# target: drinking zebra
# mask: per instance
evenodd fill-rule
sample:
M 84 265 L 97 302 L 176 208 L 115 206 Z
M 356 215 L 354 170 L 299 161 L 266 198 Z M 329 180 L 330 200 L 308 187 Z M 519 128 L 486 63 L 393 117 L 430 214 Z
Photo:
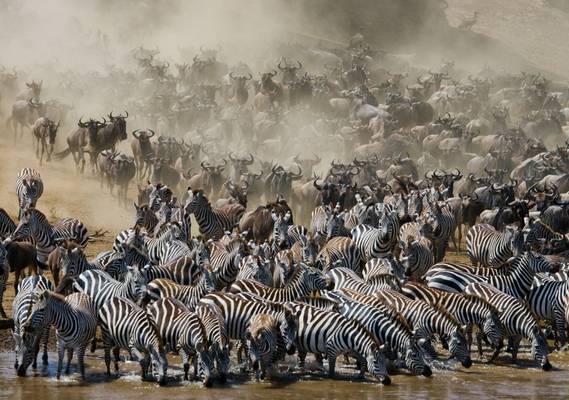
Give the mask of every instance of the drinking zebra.
M 89 296 L 81 293 L 74 293 L 65 297 L 46 289 L 38 297 L 37 302 L 33 305 L 29 318 L 24 324 L 24 343 L 30 343 L 26 338 L 27 333 L 34 336 L 36 341 L 40 338 L 43 333 L 50 325 L 54 325 L 56 329 L 57 350 L 58 354 L 57 379 L 60 378 L 62 369 L 65 350 L 69 351 L 65 373 L 69 374 L 71 358 L 75 349 L 77 353 L 78 365 L 81 378 L 85 380 L 85 372 L 84 357 L 87 345 L 94 338 L 97 325 L 97 316 L 96 309 Z M 35 346 L 26 346 L 25 352 L 35 352 Z
M 478 296 L 486 300 L 499 310 L 500 314 L 500 319 L 505 329 L 506 336 L 511 337 L 513 341 L 512 346 L 512 359 L 516 363 L 520 342 L 523 337 L 531 341 L 531 352 L 532 356 L 539 364 L 544 371 L 549 371 L 552 367 L 548 359 L 548 347 L 546 339 L 541 331 L 535 318 L 528 307 L 521 301 L 485 283 L 478 282 L 469 284 L 466 288 L 466 293 Z M 501 346 L 496 348 L 491 360 L 494 361 L 501 351 Z
M 110 373 L 110 352 L 112 348 L 115 360 L 115 372 L 118 372 L 119 349 L 129 349 L 139 362 L 141 367 L 141 378 L 145 381 L 151 366 L 153 375 L 157 375 L 157 381 L 161 384 L 165 384 L 168 365 L 160 334 L 156 325 L 149 314 L 130 300 L 118 296 L 108 299 L 99 309 L 98 315 L 102 333 L 102 338 L 105 351 L 105 362 L 108 376 Z
M 148 307 L 149 312 L 157 327 L 160 336 L 170 351 L 179 351 L 182 357 L 184 372 L 184 380 L 190 380 L 188 375 L 190 364 L 190 357 L 197 357 L 194 366 L 194 376 L 203 375 L 204 386 L 211 387 L 212 383 L 211 378 L 211 374 L 213 367 L 213 361 L 209 349 L 209 345 L 206 330 L 197 315 L 192 312 L 183 304 L 179 301 L 175 299 L 166 297 L 158 300 Z
M 230 345 L 224 318 L 220 309 L 212 304 L 203 304 L 199 303 L 195 311 L 204 327 L 207 336 L 207 340 L 210 346 L 210 352 L 214 359 L 217 373 L 221 384 L 226 383 L 229 367 Z
M 38 199 L 42 196 L 44 187 L 43 186 L 43 182 L 39 173 L 34 168 L 23 168 L 18 174 L 16 180 L 16 191 L 19 203 L 19 219 L 21 219 L 25 210 L 29 208 L 35 208 Z
M 19 376 L 25 376 L 27 369 L 31 363 L 34 370 L 37 366 L 37 357 L 41 344 L 43 348 L 42 363 L 47 366 L 48 358 L 47 348 L 48 342 L 49 330 L 48 326 L 37 338 L 32 335 L 27 335 L 28 343 L 23 343 L 24 335 L 24 326 L 30 317 L 32 308 L 37 299 L 38 294 L 46 290 L 54 290 L 52 283 L 45 276 L 35 275 L 23 279 L 19 284 L 18 291 L 12 303 L 12 314 L 14 325 L 12 332 L 15 344 L 15 352 L 16 358 L 14 366 Z M 25 348 L 33 348 L 34 351 L 25 352 Z
M 256 371 L 256 380 L 265 379 L 267 372 L 272 377 L 275 362 L 277 361 L 276 356 L 277 352 L 278 322 L 274 316 L 269 314 L 255 314 L 250 321 L 247 332 L 247 345 L 251 359 L 254 371 Z

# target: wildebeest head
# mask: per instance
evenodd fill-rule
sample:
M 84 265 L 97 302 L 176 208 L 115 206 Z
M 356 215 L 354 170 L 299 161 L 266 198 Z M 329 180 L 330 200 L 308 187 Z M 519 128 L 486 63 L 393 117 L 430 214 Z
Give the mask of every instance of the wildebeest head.
M 127 139 L 126 122 L 126 118 L 128 118 L 128 113 L 126 110 L 124 116 L 120 114 L 117 116 L 113 116 L 112 112 L 108 115 L 112 124 L 114 124 L 114 129 L 118 136 L 118 139 L 122 141 Z
M 30 83 L 27 82 L 26 85 L 29 89 L 33 99 L 39 99 L 41 92 L 43 81 L 42 79 L 39 83 L 34 81 Z
M 82 116 L 79 120 L 78 125 L 81 128 L 86 129 L 89 138 L 89 142 L 91 147 L 95 147 L 97 144 L 97 134 L 98 130 L 106 125 L 106 121 L 103 117 L 103 122 L 98 121 L 90 118 L 87 122 L 82 122 Z
M 288 63 L 283 56 L 283 60 L 278 63 L 277 67 L 281 71 L 283 75 L 282 82 L 286 83 L 296 81 L 297 79 L 297 72 L 303 67 L 301 62 L 298 60 L 296 65 Z
M 155 133 L 152 129 L 142 130 L 137 129 L 131 133 L 138 140 L 142 143 L 146 143 L 150 141 L 150 140 L 155 134 Z

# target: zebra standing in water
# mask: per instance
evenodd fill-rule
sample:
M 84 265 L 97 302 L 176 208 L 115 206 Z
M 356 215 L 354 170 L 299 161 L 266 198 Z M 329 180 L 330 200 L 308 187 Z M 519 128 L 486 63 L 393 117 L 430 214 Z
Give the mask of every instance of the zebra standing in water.
M 514 226 L 506 226 L 504 232 L 498 232 L 493 226 L 486 224 L 476 224 L 467 232 L 467 252 L 471 261 L 475 266 L 498 267 L 504 264 L 510 258 L 519 254 L 523 241 L 523 236 L 521 232 L 518 232 Z
M 152 373 L 158 376 L 158 382 L 163 385 L 166 381 L 166 376 L 168 365 L 162 342 L 157 326 L 146 311 L 127 299 L 119 297 L 113 297 L 104 303 L 98 312 L 105 352 L 105 362 L 107 370 L 107 375 L 110 375 L 110 352 L 112 348 L 115 359 L 115 371 L 118 372 L 119 352 L 121 348 L 130 350 L 140 363 L 142 380 L 145 380 L 150 366 L 152 366 Z
M 189 380 L 190 357 L 198 357 L 193 367 L 195 367 L 194 374 L 197 378 L 198 373 L 204 377 L 204 386 L 211 387 L 212 383 L 210 378 L 213 367 L 213 361 L 209 349 L 206 330 L 197 315 L 192 312 L 183 304 L 179 301 L 172 298 L 162 298 L 152 304 L 147 308 L 158 329 L 160 336 L 169 350 L 174 352 L 179 351 L 182 357 L 184 372 L 184 379 Z
M 276 356 L 277 352 L 278 332 L 278 321 L 273 315 L 265 314 L 256 314 L 250 321 L 247 333 L 247 345 L 253 366 L 253 368 L 256 372 L 256 380 L 264 379 L 268 372 L 270 378 L 274 372 L 274 363 L 278 361 Z
M 309 351 L 318 355 L 325 354 L 329 364 L 329 375 L 332 379 L 335 375 L 335 366 L 337 355 L 354 352 L 362 362 L 362 367 L 367 366 L 369 372 L 383 384 L 388 386 L 391 382 L 387 372 L 384 350 L 385 346 L 377 341 L 364 326 L 355 320 L 351 320 L 335 312 L 318 309 L 300 302 L 286 303 L 299 314 L 297 339 L 298 347 L 299 368 L 304 369 L 306 356 Z
M 391 255 L 397 243 L 400 227 L 397 212 L 393 210 L 390 205 L 382 205 L 377 212 L 380 216 L 379 223 L 377 228 L 369 225 L 359 225 L 351 230 L 351 235 L 353 241 L 360 251 L 365 261 L 368 261 L 374 258 L 384 258 Z
M 531 353 L 533 357 L 540 365 L 544 371 L 549 371 L 552 367 L 548 359 L 548 345 L 545 337 L 540 329 L 537 321 L 530 310 L 525 303 L 485 283 L 471 283 L 466 288 L 466 293 L 478 296 L 486 300 L 496 307 L 500 312 L 500 318 L 505 329 L 506 336 L 513 338 L 512 353 L 512 358 L 515 363 L 517 359 L 517 354 L 522 337 L 528 338 L 531 342 Z M 501 346 L 495 349 L 491 361 L 495 361 L 501 350 Z
M 16 180 L 16 191 L 19 202 L 19 219 L 21 219 L 24 212 L 27 208 L 32 208 L 36 207 L 37 200 L 40 198 L 43 193 L 43 182 L 39 173 L 34 168 L 23 168 L 18 174 Z
M 89 238 L 87 230 L 82 222 L 73 218 L 66 218 L 61 220 L 52 226 L 49 223 L 45 215 L 38 210 L 33 208 L 25 210 L 16 229 L 11 236 L 13 240 L 22 240 L 31 237 L 36 246 L 38 263 L 43 269 L 47 268 L 46 264 L 49 254 L 55 249 L 57 241 L 61 241 L 67 239 L 76 243 L 81 246 L 85 246 Z
M 77 350 L 78 365 L 81 377 L 85 379 L 84 357 L 87 346 L 95 336 L 97 324 L 97 314 L 94 305 L 89 296 L 81 293 L 74 293 L 66 297 L 56 293 L 46 290 L 39 295 L 37 302 L 33 305 L 30 317 L 24 325 L 24 343 L 30 342 L 26 339 L 27 332 L 35 336 L 35 340 L 39 339 L 46 328 L 53 324 L 56 329 L 58 359 L 57 374 L 57 379 L 60 379 L 65 349 L 68 353 L 67 364 L 65 374 L 69 373 L 71 360 L 75 349 Z M 34 352 L 35 346 L 26 347 L 25 352 Z
M 239 210 L 231 208 L 214 209 L 201 190 L 188 190 L 189 197 L 188 197 L 185 208 L 187 214 L 193 214 L 198 224 L 200 233 L 207 238 L 218 240 L 222 238 L 226 231 L 233 231 L 233 229 L 238 223 L 245 210 L 242 206 Z
M 403 293 L 410 298 L 424 301 L 433 305 L 440 305 L 454 317 L 462 325 L 467 325 L 466 330 L 469 348 L 470 350 L 472 343 L 472 325 L 478 326 L 480 331 L 477 335 L 478 354 L 482 355 L 482 338 L 481 333 L 484 333 L 494 347 L 500 346 L 502 342 L 504 334 L 504 328 L 499 318 L 499 313 L 497 309 L 484 299 L 470 295 L 457 294 L 431 288 L 421 283 L 415 282 L 406 282 L 402 288 Z
M 198 304 L 195 311 L 204 327 L 207 337 L 208 344 L 210 345 L 210 352 L 214 359 L 220 383 L 225 384 L 227 380 L 227 375 L 229 370 L 230 354 L 230 344 L 225 324 L 224 318 L 220 309 L 216 306 L 212 304 Z
M 23 341 L 24 333 L 23 329 L 30 316 L 30 313 L 34 304 L 37 300 L 37 294 L 47 290 L 54 290 L 52 283 L 46 277 L 39 275 L 34 275 L 23 279 L 20 283 L 18 288 L 18 292 L 13 301 L 12 306 L 12 314 L 14 323 L 14 327 L 12 333 L 15 343 L 15 348 L 16 360 L 14 366 L 17 370 L 18 376 L 25 376 L 27 368 L 31 363 L 34 370 L 37 366 L 37 356 L 39 352 L 40 343 L 43 347 L 42 363 L 47 366 L 48 358 L 47 348 L 49 332 L 49 328 L 45 328 L 43 333 L 41 333 L 37 339 L 30 335 L 26 338 L 34 342 L 24 345 Z M 24 347 L 34 347 L 34 351 L 24 352 Z

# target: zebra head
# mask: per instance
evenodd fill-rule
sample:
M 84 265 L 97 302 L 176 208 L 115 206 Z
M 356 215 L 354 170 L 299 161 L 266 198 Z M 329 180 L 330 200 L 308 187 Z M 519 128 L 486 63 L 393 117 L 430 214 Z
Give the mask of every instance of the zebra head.
M 385 353 L 386 349 L 386 345 L 380 345 L 374 344 L 371 349 L 370 353 L 366 357 L 367 367 L 369 372 L 378 379 L 381 384 L 385 385 L 389 385 L 391 381 L 387 370 Z
M 344 227 L 345 212 L 339 212 L 339 203 L 333 212 L 327 213 L 326 224 L 326 239 L 328 240 L 332 238 L 340 235 Z
M 312 266 L 315 264 L 318 251 L 316 243 L 313 239 L 305 235 L 301 235 L 300 238 L 301 253 L 302 261 L 308 265 Z
M 298 326 L 298 319 L 300 315 L 300 311 L 297 312 L 290 308 L 285 307 L 285 312 L 280 314 L 278 318 L 279 324 L 280 333 L 284 341 L 287 353 L 287 354 L 291 355 L 296 352 L 296 338 Z
M 24 179 L 22 182 L 23 188 L 22 186 L 22 191 L 21 195 L 24 201 L 23 208 L 28 208 L 35 207 L 36 202 L 40 192 L 39 183 L 36 179 Z
M 135 301 L 139 304 L 143 301 L 144 295 L 146 292 L 147 277 L 146 279 L 145 269 L 141 270 L 138 266 L 127 266 L 127 271 L 124 280 L 124 284 L 128 285 L 130 293 Z
M 504 327 L 500 319 L 499 312 L 493 308 L 488 314 L 485 319 L 483 323 L 483 331 L 492 345 L 496 348 L 501 347 L 502 343 L 505 333 Z
M 60 257 L 60 270 L 63 276 L 63 279 L 70 277 L 74 277 L 84 271 L 79 271 L 80 268 L 83 261 L 86 261 L 82 248 L 78 246 L 71 245 L 71 248 L 66 248 L 58 246 Z
M 468 348 L 468 344 L 462 329 L 463 328 L 457 327 L 454 332 L 450 335 L 449 346 L 449 350 L 453 358 L 454 358 L 462 363 L 463 367 L 470 368 L 472 364 Z
M 548 371 L 552 369 L 552 366 L 548 359 L 548 345 L 545 336 L 541 330 L 538 326 L 534 326 L 531 330 L 531 354 L 534 359 L 539 363 L 541 367 L 544 371 Z
M 304 264 L 300 264 L 297 268 L 302 269 L 304 285 L 311 291 L 318 290 L 325 290 L 329 288 L 332 284 L 332 280 L 320 270 L 308 266 Z
M 289 241 L 288 229 L 290 225 L 290 220 L 291 214 L 288 210 L 285 215 L 278 214 L 274 212 L 271 214 L 273 222 L 273 239 L 279 249 L 283 249 L 288 247 Z
M 45 290 L 40 293 L 34 293 L 33 299 L 30 303 L 30 311 L 29 316 L 25 323 L 22 325 L 23 331 L 20 341 L 19 353 L 21 358 L 17 372 L 18 376 L 24 377 L 27 369 L 35 358 L 36 351 L 40 339 L 44 330 L 48 325 L 48 314 L 46 310 L 47 304 L 47 300 L 50 294 L 49 290 Z
M 432 371 L 429 366 L 425 363 L 422 349 L 425 345 L 426 339 L 422 338 L 417 339 L 413 337 L 409 344 L 405 350 L 405 363 L 410 372 L 414 375 L 422 375 L 428 377 L 432 375 Z
M 27 208 L 22 214 L 19 221 L 18 225 L 15 230 L 11 235 L 11 239 L 16 240 L 24 239 L 31 236 L 32 231 L 31 227 L 34 223 L 37 215 L 34 208 Z
M 214 364 L 212 354 L 208 348 L 206 343 L 199 341 L 201 342 L 196 343 L 195 347 L 197 355 L 198 369 L 200 375 L 203 379 L 203 383 L 205 387 L 211 387 L 213 383 L 211 379 L 212 372 L 214 368 Z

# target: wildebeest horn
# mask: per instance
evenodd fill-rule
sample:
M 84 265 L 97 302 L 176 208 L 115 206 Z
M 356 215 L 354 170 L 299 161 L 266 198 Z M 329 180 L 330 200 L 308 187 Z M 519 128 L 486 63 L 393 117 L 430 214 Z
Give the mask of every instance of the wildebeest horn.
M 111 111 L 108 116 L 109 116 L 110 120 L 113 120 L 114 116 L 113 118 L 112 112 L 113 111 Z
M 127 110 L 125 110 L 125 118 L 124 116 L 125 119 L 128 118 L 129 114 Z
M 316 178 L 315 180 L 314 178 L 313 185 L 316 189 L 320 191 L 322 190 L 322 186 L 317 184 L 318 178 Z
M 140 137 L 140 135 L 136 136 L 138 135 L 135 134 L 141 130 L 137 129 L 133 131 L 132 134 L 136 139 L 139 139 Z
M 298 69 L 302 69 L 303 66 L 302 63 L 298 60 L 297 59 Z
M 79 120 L 78 125 L 79 127 L 83 128 L 87 125 L 86 124 L 82 122 L 82 115 Z
M 210 165 L 207 161 L 202 161 L 200 164 L 200 165 L 202 168 L 203 169 L 207 169 L 211 166 Z
M 246 159 L 246 164 L 249 165 L 253 164 L 254 160 L 254 155 L 253 157 L 252 153 L 249 153 L 249 157 L 250 157 L 247 161 Z
M 295 174 L 291 172 L 290 173 L 291 176 L 295 178 L 299 178 L 302 177 L 302 169 L 299 165 L 298 168 L 299 172 L 296 174 Z
M 149 135 L 148 138 L 150 138 L 154 136 L 155 134 L 155 132 L 149 128 L 147 130 L 153 134 L 151 135 Z
M 230 150 L 228 157 L 229 155 L 229 159 L 233 162 L 234 162 L 236 161 L 232 154 L 232 153 Z

